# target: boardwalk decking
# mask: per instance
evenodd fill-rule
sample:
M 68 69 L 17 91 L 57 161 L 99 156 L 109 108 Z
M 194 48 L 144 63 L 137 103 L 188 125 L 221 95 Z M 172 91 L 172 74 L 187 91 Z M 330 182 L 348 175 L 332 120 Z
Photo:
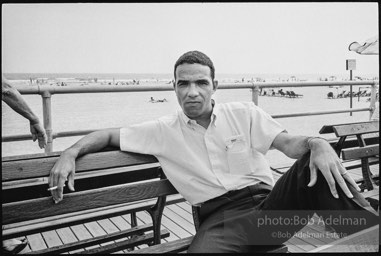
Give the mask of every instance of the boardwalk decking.
M 86 223 L 69 227 L 62 228 L 50 231 L 26 236 L 30 244 L 20 253 L 25 253 L 86 239 L 115 232 L 121 230 L 125 230 L 131 227 L 130 215 L 128 214 Z M 184 201 L 179 203 L 166 206 L 162 220 L 162 229 L 166 229 L 170 232 L 170 236 L 162 240 L 162 242 L 172 241 L 181 238 L 185 238 L 195 234 L 195 230 L 192 217 L 191 206 L 188 202 Z M 297 236 L 294 236 L 285 243 L 288 247 L 289 252 L 304 252 L 313 250 L 320 246 L 329 243 L 338 239 L 334 232 L 320 222 L 314 220 L 313 225 L 307 225 L 299 232 Z M 145 212 L 138 212 L 137 217 L 138 225 L 151 222 L 149 214 Z M 353 178 L 356 179 L 361 177 L 361 171 L 359 168 L 349 170 Z M 374 175 L 379 173 L 379 164 L 371 166 L 371 171 Z M 277 180 L 283 174 L 273 171 L 274 179 Z M 284 172 L 289 168 L 278 168 L 278 172 Z M 89 249 L 108 244 L 106 243 L 86 248 Z M 83 249 L 70 252 L 69 254 L 76 253 L 80 253 Z M 142 248 L 147 247 L 147 245 L 142 245 L 137 248 Z M 116 252 L 121 253 L 128 252 L 128 250 Z M 378 199 L 378 194 L 373 197 Z

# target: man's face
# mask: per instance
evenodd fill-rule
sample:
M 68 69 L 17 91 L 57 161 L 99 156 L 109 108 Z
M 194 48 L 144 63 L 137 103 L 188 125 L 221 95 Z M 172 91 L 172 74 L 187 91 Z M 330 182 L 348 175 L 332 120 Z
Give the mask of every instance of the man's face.
M 204 65 L 198 64 L 182 64 L 176 67 L 176 80 L 174 86 L 178 101 L 185 114 L 190 118 L 196 120 L 198 119 L 209 118 L 212 111 L 211 97 L 216 90 L 216 87 L 211 77 L 211 72 L 209 67 Z

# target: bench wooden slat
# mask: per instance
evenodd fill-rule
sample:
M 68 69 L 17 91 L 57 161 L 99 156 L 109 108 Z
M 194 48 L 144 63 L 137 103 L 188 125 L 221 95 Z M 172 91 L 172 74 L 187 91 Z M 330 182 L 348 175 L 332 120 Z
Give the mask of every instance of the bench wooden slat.
M 91 172 L 80 173 L 76 175 L 75 188 L 77 192 L 82 191 L 121 184 L 151 180 L 160 177 L 161 171 L 155 164 L 139 165 L 134 168 L 130 167 L 120 167 L 113 169 L 93 171 Z M 16 183 L 13 181 L 3 182 L 3 203 L 7 203 L 45 197 L 50 197 L 51 195 L 49 191 L 47 191 L 48 186 L 47 177 L 44 181 L 35 181 L 28 179 L 28 181 L 24 183 Z M 64 189 L 64 194 L 71 193 L 67 186 Z
M 20 155 L 6 156 L 2 157 L 2 161 L 6 162 L 11 161 L 16 161 L 20 160 L 31 159 L 55 157 L 60 156 L 60 153 L 61 155 L 62 151 L 56 151 L 54 152 L 42 153 L 28 154 Z
M 186 251 L 188 248 L 193 239 L 193 236 L 185 238 L 184 238 L 177 240 L 168 242 L 158 245 L 156 245 L 145 248 L 140 249 L 140 250 L 128 252 L 131 253 L 143 254 L 160 253 L 174 253 Z
M 374 156 L 379 154 L 379 145 L 372 145 L 370 146 L 361 147 L 355 148 L 343 149 L 342 152 L 342 156 L 343 160 L 357 159 L 360 158 L 369 157 Z
M 30 200 L 5 204 L 2 205 L 3 217 L 2 215 L 3 225 L 16 222 L 29 220 L 68 213 L 75 211 L 79 211 L 112 205 L 137 201 L 155 197 L 178 193 L 177 191 L 168 180 L 156 180 L 158 181 L 153 181 L 136 184 L 129 184 L 119 185 L 74 193 L 72 193 L 65 195 L 65 200 L 63 200 L 58 204 L 55 205 L 51 197 L 34 199 Z
M 149 242 L 153 240 L 153 233 L 147 233 L 149 234 L 144 234 L 139 236 L 135 236 L 130 239 L 107 245 L 82 252 L 80 253 L 83 254 L 87 254 L 106 253 L 111 253 L 116 252 L 121 250 L 139 245 L 145 243 Z M 164 238 L 169 237 L 170 235 L 169 231 L 164 229 L 161 233 L 161 237 Z
M 362 134 L 371 133 L 375 133 L 379 131 L 379 124 L 378 120 L 373 122 L 368 122 L 358 123 L 343 125 L 335 125 L 334 124 L 333 129 L 337 137 L 341 137 L 345 136 Z
M 349 123 L 345 123 L 341 124 L 327 125 L 325 125 L 320 129 L 319 134 L 325 134 L 334 133 L 334 131 L 333 126 L 337 126 L 346 125 Z M 365 123 L 363 122 L 355 122 L 353 123 L 350 124 L 356 124 Z
M 116 151 L 109 151 L 105 152 L 101 152 L 89 154 L 79 158 L 76 161 L 76 173 L 86 171 L 112 168 L 151 163 L 157 163 L 158 161 L 154 156 L 150 155 L 137 154 L 128 152 Z M 44 158 L 40 158 L 24 159 L 16 161 L 11 160 L 7 161 L 2 160 L 2 181 L 6 181 L 20 179 L 43 177 L 48 177 L 52 168 L 60 156 L 56 155 Z M 107 161 L 103 160 L 107 158 Z

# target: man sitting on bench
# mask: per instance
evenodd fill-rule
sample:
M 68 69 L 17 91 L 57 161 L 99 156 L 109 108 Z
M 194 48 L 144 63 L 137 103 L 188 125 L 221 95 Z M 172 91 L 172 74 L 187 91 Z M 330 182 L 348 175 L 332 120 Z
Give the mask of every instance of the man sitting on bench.
M 349 234 L 376 224 L 378 220 L 377 214 L 359 192 L 358 186 L 343 166 L 328 142 L 320 138 L 291 135 L 277 122 L 261 109 L 252 103 L 240 102 L 217 104 L 211 97 L 217 89 L 214 66 L 209 57 L 198 51 L 184 53 L 174 65 L 174 89 L 182 111 L 152 121 L 117 129 L 108 129 L 91 133 L 63 152 L 51 171 L 49 179 L 49 187 L 59 186 L 51 192 L 56 203 L 63 199 L 63 186 L 67 179 L 69 190 L 74 190 L 75 159 L 87 153 L 99 151 L 107 146 L 114 146 L 126 151 L 153 155 L 157 157 L 167 177 L 183 197 L 193 205 L 199 207 L 201 225 L 187 252 L 241 252 L 252 250 L 251 246 L 281 244 L 290 238 L 285 232 L 293 234 L 308 223 L 308 219 L 315 212 L 325 220 L 335 218 L 364 218 L 366 221 L 360 225 L 351 225 L 335 222 L 333 227 L 343 235 Z M 264 156 L 269 149 L 277 149 L 290 157 L 298 160 L 275 184 L 269 165 Z M 289 222 L 280 223 L 288 218 Z

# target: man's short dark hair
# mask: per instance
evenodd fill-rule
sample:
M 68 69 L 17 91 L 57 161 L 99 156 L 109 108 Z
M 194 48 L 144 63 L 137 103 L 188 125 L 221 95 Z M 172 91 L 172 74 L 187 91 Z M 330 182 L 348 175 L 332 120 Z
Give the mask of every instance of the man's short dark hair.
M 209 57 L 205 54 L 199 51 L 190 51 L 185 53 L 181 56 L 179 58 L 176 62 L 174 66 L 174 76 L 176 80 L 176 69 L 179 65 L 186 64 L 195 64 L 195 63 L 207 66 L 210 68 L 211 76 L 212 80 L 214 80 L 215 76 L 215 69 L 213 63 Z

